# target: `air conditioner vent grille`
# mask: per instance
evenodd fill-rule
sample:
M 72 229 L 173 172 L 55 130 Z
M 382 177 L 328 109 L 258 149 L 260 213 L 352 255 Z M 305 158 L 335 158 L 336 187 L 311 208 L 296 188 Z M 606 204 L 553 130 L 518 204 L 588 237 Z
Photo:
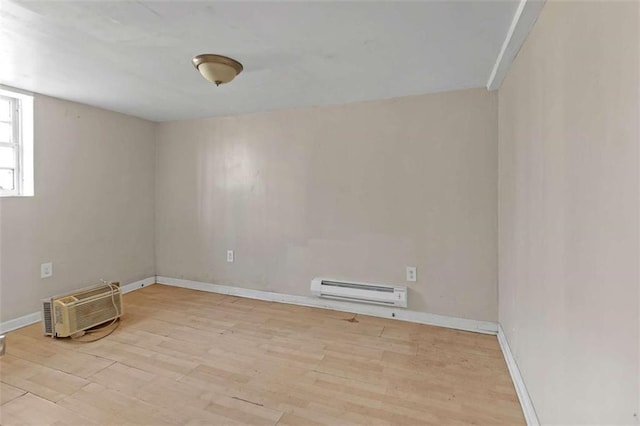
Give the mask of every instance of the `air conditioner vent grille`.
M 101 295 L 105 293 L 105 289 L 106 288 L 102 287 L 96 289 L 77 293 L 72 296 L 79 300 L 84 300 L 97 296 Z
M 111 296 L 109 295 L 85 304 L 79 304 L 70 308 L 76 319 L 76 327 L 79 329 L 86 329 L 105 321 L 105 318 L 114 318 L 118 316 L 118 312 L 122 309 L 118 306 L 120 298 L 115 299 L 118 309 L 115 308 Z
M 45 334 L 50 336 L 53 332 L 53 324 L 51 308 L 51 301 L 46 299 L 43 303 L 43 319 Z

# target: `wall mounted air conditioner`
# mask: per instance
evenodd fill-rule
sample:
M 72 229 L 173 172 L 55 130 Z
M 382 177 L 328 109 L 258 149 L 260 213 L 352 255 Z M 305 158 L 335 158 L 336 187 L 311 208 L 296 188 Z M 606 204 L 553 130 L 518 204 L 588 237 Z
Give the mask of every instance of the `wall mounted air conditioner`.
M 123 314 L 122 294 L 119 283 L 104 283 L 99 285 L 78 290 L 72 293 L 42 300 L 43 306 L 43 315 L 44 333 L 53 337 L 67 337 L 73 334 L 93 327 L 106 322 L 114 320 Z
M 314 278 L 311 282 L 311 291 L 312 295 L 319 297 L 341 300 L 376 304 L 389 306 L 402 307 L 407 307 L 407 288 L 404 286 L 393 286 L 346 281 L 322 278 Z

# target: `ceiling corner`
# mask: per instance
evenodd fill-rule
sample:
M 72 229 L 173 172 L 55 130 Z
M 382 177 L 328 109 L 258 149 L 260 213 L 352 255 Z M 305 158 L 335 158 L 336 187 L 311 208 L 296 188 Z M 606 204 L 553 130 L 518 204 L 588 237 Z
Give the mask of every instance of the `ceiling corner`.
M 514 60 L 534 25 L 544 5 L 546 0 L 520 0 L 519 4 L 497 58 L 486 86 L 488 90 L 495 90 L 499 89 L 506 75 L 511 64 Z

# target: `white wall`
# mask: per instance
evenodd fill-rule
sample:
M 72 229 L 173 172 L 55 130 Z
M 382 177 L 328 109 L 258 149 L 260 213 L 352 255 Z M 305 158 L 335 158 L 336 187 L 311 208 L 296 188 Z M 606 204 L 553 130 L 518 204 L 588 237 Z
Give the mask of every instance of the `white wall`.
M 639 340 L 639 136 L 639 2 L 578 2 L 548 1 L 499 92 L 500 231 L 499 317 L 542 424 L 634 424 L 638 422 L 640 361 Z
M 418 282 L 410 283 L 409 308 L 421 311 L 481 320 L 497 320 L 497 96 L 484 88 L 379 101 L 221 118 L 164 123 L 158 124 L 156 183 L 156 257 L 158 275 L 308 296 L 310 280 L 316 275 L 380 283 L 405 284 L 405 266 L 418 266 Z M 226 249 L 235 249 L 236 262 L 226 263 Z
M 95 283 L 100 279 L 117 280 L 127 283 L 154 275 L 154 123 L 139 119 L 79 104 L 37 95 L 35 99 L 35 196 L 22 198 L 0 198 L 0 320 L 4 321 L 38 311 L 41 298 Z M 53 261 L 54 277 L 40 279 L 40 263 Z
M 386 283 L 404 283 L 405 266 L 418 266 L 418 283 L 411 283 L 410 308 L 433 313 L 485 320 L 497 319 L 497 95 L 477 89 L 380 101 L 224 118 L 158 124 L 92 107 L 39 95 L 35 99 L 36 197 L 0 199 L 0 309 L 3 322 L 39 310 L 39 299 L 106 279 L 116 279 L 126 283 L 157 274 L 307 296 L 310 278 L 318 275 Z M 39 264 L 50 261 L 55 265 L 53 278 L 40 279 Z M 224 260 L 226 248 L 236 249 L 237 262 L 228 265 Z

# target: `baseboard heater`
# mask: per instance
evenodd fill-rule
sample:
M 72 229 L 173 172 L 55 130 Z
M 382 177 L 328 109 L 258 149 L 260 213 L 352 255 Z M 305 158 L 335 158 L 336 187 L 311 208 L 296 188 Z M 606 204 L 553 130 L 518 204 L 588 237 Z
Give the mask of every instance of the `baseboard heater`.
M 119 283 L 106 282 L 99 285 L 80 289 L 68 294 L 56 296 L 42 300 L 44 334 L 53 337 L 67 337 L 105 322 L 114 320 L 123 314 L 122 293 Z
M 407 288 L 404 286 L 394 286 L 346 281 L 323 278 L 314 278 L 311 282 L 311 291 L 312 295 L 319 297 L 340 300 L 407 308 Z

